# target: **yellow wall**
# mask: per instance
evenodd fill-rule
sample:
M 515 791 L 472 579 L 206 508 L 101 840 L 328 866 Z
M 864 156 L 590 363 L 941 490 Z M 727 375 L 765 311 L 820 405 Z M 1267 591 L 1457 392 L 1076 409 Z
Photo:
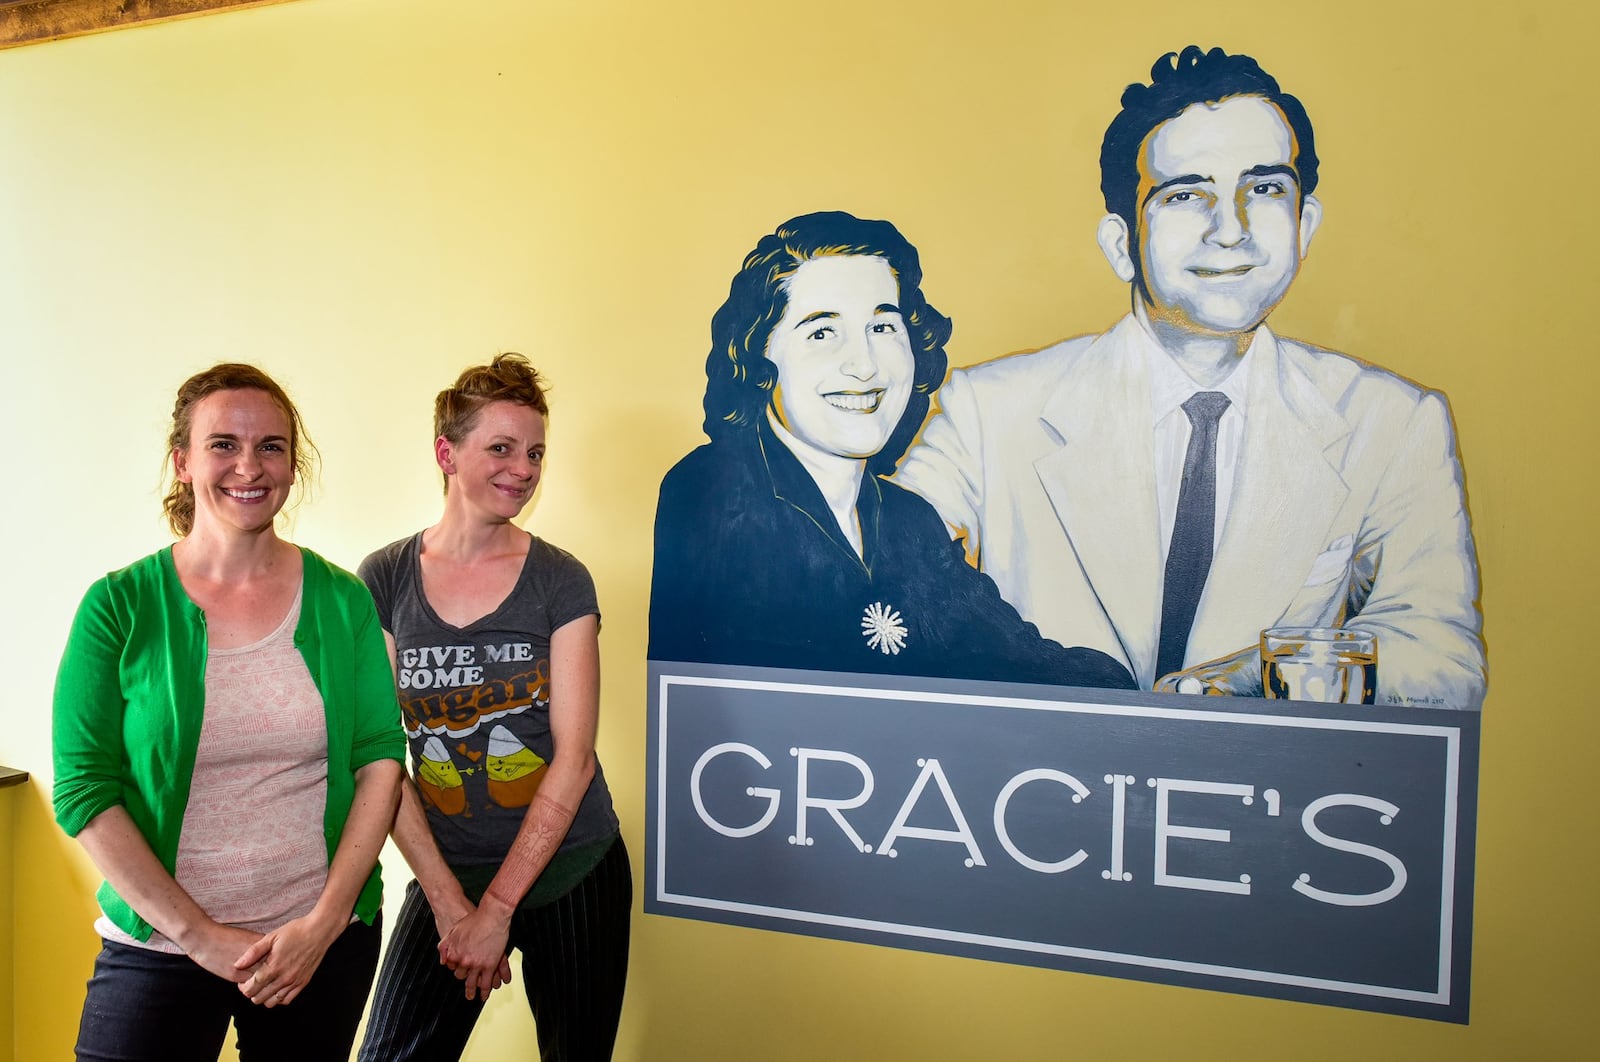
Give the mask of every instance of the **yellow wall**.
M 4 869 L 0 869 L 0 1030 L 8 1030 L 13 1026 L 14 968 L 14 913 L 15 909 L 13 875 L 10 870 L 9 854 Z M 11 853 L 15 851 L 15 816 L 12 792 L 0 788 L 0 853 Z M 0 1062 L 13 1062 L 11 1036 L 0 1036 Z
M 171 390 L 188 373 L 220 357 L 260 361 L 296 395 L 326 458 L 321 490 L 294 520 L 293 536 L 345 565 L 432 519 L 438 492 L 429 457 L 428 398 L 463 365 L 503 348 L 529 351 L 555 382 L 551 454 L 531 528 L 578 551 L 596 575 L 605 611 L 602 753 L 636 861 L 643 857 L 645 619 L 654 497 L 662 472 L 696 443 L 708 323 L 742 254 L 780 219 L 822 207 L 892 218 L 923 252 L 927 294 L 956 321 L 953 359 L 965 363 L 1109 324 L 1127 299 L 1096 251 L 1098 139 L 1120 93 L 1162 51 L 1195 41 L 1255 54 L 1307 103 L 1319 130 L 1326 218 L 1306 272 L 1275 322 L 1279 330 L 1372 359 L 1448 393 L 1457 417 L 1482 565 L 1491 675 L 1483 755 L 1472 1026 L 1463 1027 L 640 916 L 619 1058 L 631 1060 L 994 1057 L 1570 1058 L 1592 1052 L 1597 868 L 1587 778 L 1599 740 L 1580 612 L 1595 600 L 1595 346 L 1589 311 L 1597 217 L 1584 182 L 1596 168 L 1590 59 L 1600 22 L 1588 4 L 1456 6 L 1377 0 L 1322 6 L 903 2 L 820 0 L 811 4 L 305 0 L 294 3 L 0 53 L 0 393 L 13 492 L 0 526 L 6 677 L 0 759 L 36 774 L 13 804 L 15 1057 L 32 1061 L 65 1054 L 93 954 L 91 869 L 47 818 L 49 684 L 72 609 L 90 579 L 163 543 L 155 486 Z M 469 1057 L 496 1057 L 529 1041 L 529 1023 L 509 1000 L 494 1004 Z

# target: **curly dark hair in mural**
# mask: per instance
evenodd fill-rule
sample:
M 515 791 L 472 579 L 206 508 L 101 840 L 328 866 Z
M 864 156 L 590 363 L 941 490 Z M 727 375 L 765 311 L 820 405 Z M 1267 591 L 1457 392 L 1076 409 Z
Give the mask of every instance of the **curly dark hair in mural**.
M 1214 103 L 1230 97 L 1252 95 L 1266 99 L 1281 111 L 1296 141 L 1294 162 L 1301 198 L 1316 190 L 1319 164 L 1312 125 L 1303 105 L 1296 97 L 1282 91 L 1277 80 L 1249 56 L 1189 45 L 1180 52 L 1166 52 L 1151 68 L 1151 85 L 1129 84 L 1121 96 L 1121 109 L 1104 133 L 1100 158 L 1101 188 L 1107 211 L 1121 216 L 1132 232 L 1137 232 L 1139 169 L 1139 155 L 1147 137 L 1158 127 L 1197 103 Z
M 788 306 L 788 282 L 804 262 L 827 256 L 875 256 L 885 259 L 899 283 L 899 310 L 908 327 L 915 363 L 914 387 L 905 412 L 883 449 L 867 461 L 870 475 L 890 472 L 927 415 L 930 396 L 942 382 L 948 365 L 945 347 L 952 333 L 952 321 L 928 303 L 920 289 L 922 271 L 917 251 L 889 221 L 860 219 L 846 212 L 826 211 L 794 217 L 760 240 L 731 282 L 729 295 L 712 319 L 712 346 L 706 360 L 705 433 L 714 441 L 729 435 L 753 430 L 771 402 L 779 371 L 766 355 L 770 334 Z

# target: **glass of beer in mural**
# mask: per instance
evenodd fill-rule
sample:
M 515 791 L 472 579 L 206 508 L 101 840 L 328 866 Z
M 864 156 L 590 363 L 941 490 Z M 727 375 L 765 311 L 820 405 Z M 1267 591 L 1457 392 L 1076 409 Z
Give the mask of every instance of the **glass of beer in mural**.
M 1372 632 L 1357 628 L 1327 628 L 1284 627 L 1264 630 L 1261 635 L 1261 667 L 1265 696 L 1269 698 L 1356 704 L 1374 704 L 1377 667 L 1377 636 Z

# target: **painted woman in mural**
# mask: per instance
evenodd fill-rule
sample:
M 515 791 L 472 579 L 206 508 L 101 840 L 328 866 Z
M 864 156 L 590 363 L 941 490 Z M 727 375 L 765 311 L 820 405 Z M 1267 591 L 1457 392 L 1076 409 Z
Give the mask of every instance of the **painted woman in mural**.
M 1265 321 L 1286 296 L 1322 220 L 1313 129 L 1305 108 L 1249 57 L 1190 46 L 1155 62 L 1150 85 L 1130 85 L 1103 141 L 1101 249 L 1119 280 L 1131 286 L 1131 312 L 1110 331 L 954 372 L 939 394 L 940 409 L 894 479 L 932 502 L 1010 602 L 1049 637 L 1101 648 L 1129 666 L 1145 689 L 1260 696 L 1263 631 L 1278 627 L 1360 630 L 1376 639 L 1376 701 L 1387 704 L 1476 710 L 1486 688 L 1477 567 L 1451 417 L 1444 396 L 1351 357 L 1275 336 Z
M 54 810 L 62 828 L 80 841 L 106 879 L 98 894 L 102 946 L 84 1002 L 77 1057 L 157 1060 L 218 1058 L 231 1020 L 244 1058 L 347 1059 L 377 963 L 382 885 L 375 862 L 395 809 L 403 752 L 382 635 L 370 596 L 355 577 L 276 535 L 275 519 L 313 454 L 293 404 L 278 384 L 254 366 L 224 363 L 190 377 L 178 391 L 168 443 L 174 481 L 163 505 L 178 542 L 107 576 L 90 587 L 75 619 L 58 674 L 54 702 Z
M 548 411 L 543 380 L 525 358 L 509 353 L 468 369 L 434 400 L 434 456 L 446 484 L 443 512 L 436 524 L 374 552 L 360 565 L 393 655 L 402 719 L 417 772 L 403 787 L 392 836 L 413 872 L 380 972 L 359 1058 L 371 1062 L 459 1059 L 491 991 L 510 980 L 509 951 L 516 949 L 542 1058 L 609 1059 L 617 1031 L 626 981 L 633 877 L 605 777 L 594 750 L 599 710 L 599 607 L 593 580 L 579 559 L 515 525 L 540 482 Z
M 650 634 L 651 659 L 1131 688 L 1131 675 L 1103 653 L 1049 642 L 1002 600 L 991 581 L 970 567 L 933 509 L 919 497 L 883 480 L 926 416 L 930 394 L 944 377 L 951 322 L 924 299 L 917 251 L 889 224 L 828 211 L 795 218 L 762 239 L 745 260 L 712 324 L 713 345 L 706 364 L 705 429 L 712 442 L 685 457 L 663 480 L 656 522 Z

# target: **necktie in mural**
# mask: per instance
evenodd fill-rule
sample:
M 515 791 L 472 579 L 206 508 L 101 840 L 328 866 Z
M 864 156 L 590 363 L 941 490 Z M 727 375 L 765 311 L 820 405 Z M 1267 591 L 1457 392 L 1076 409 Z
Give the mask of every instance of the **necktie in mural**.
M 1182 405 L 1192 428 L 1185 459 L 1174 525 L 1166 563 L 1156 674 L 1157 678 L 1181 669 L 1191 628 L 1212 562 L 1216 513 L 1216 457 L 1218 422 L 1231 401 L 1221 392 L 1198 392 Z

